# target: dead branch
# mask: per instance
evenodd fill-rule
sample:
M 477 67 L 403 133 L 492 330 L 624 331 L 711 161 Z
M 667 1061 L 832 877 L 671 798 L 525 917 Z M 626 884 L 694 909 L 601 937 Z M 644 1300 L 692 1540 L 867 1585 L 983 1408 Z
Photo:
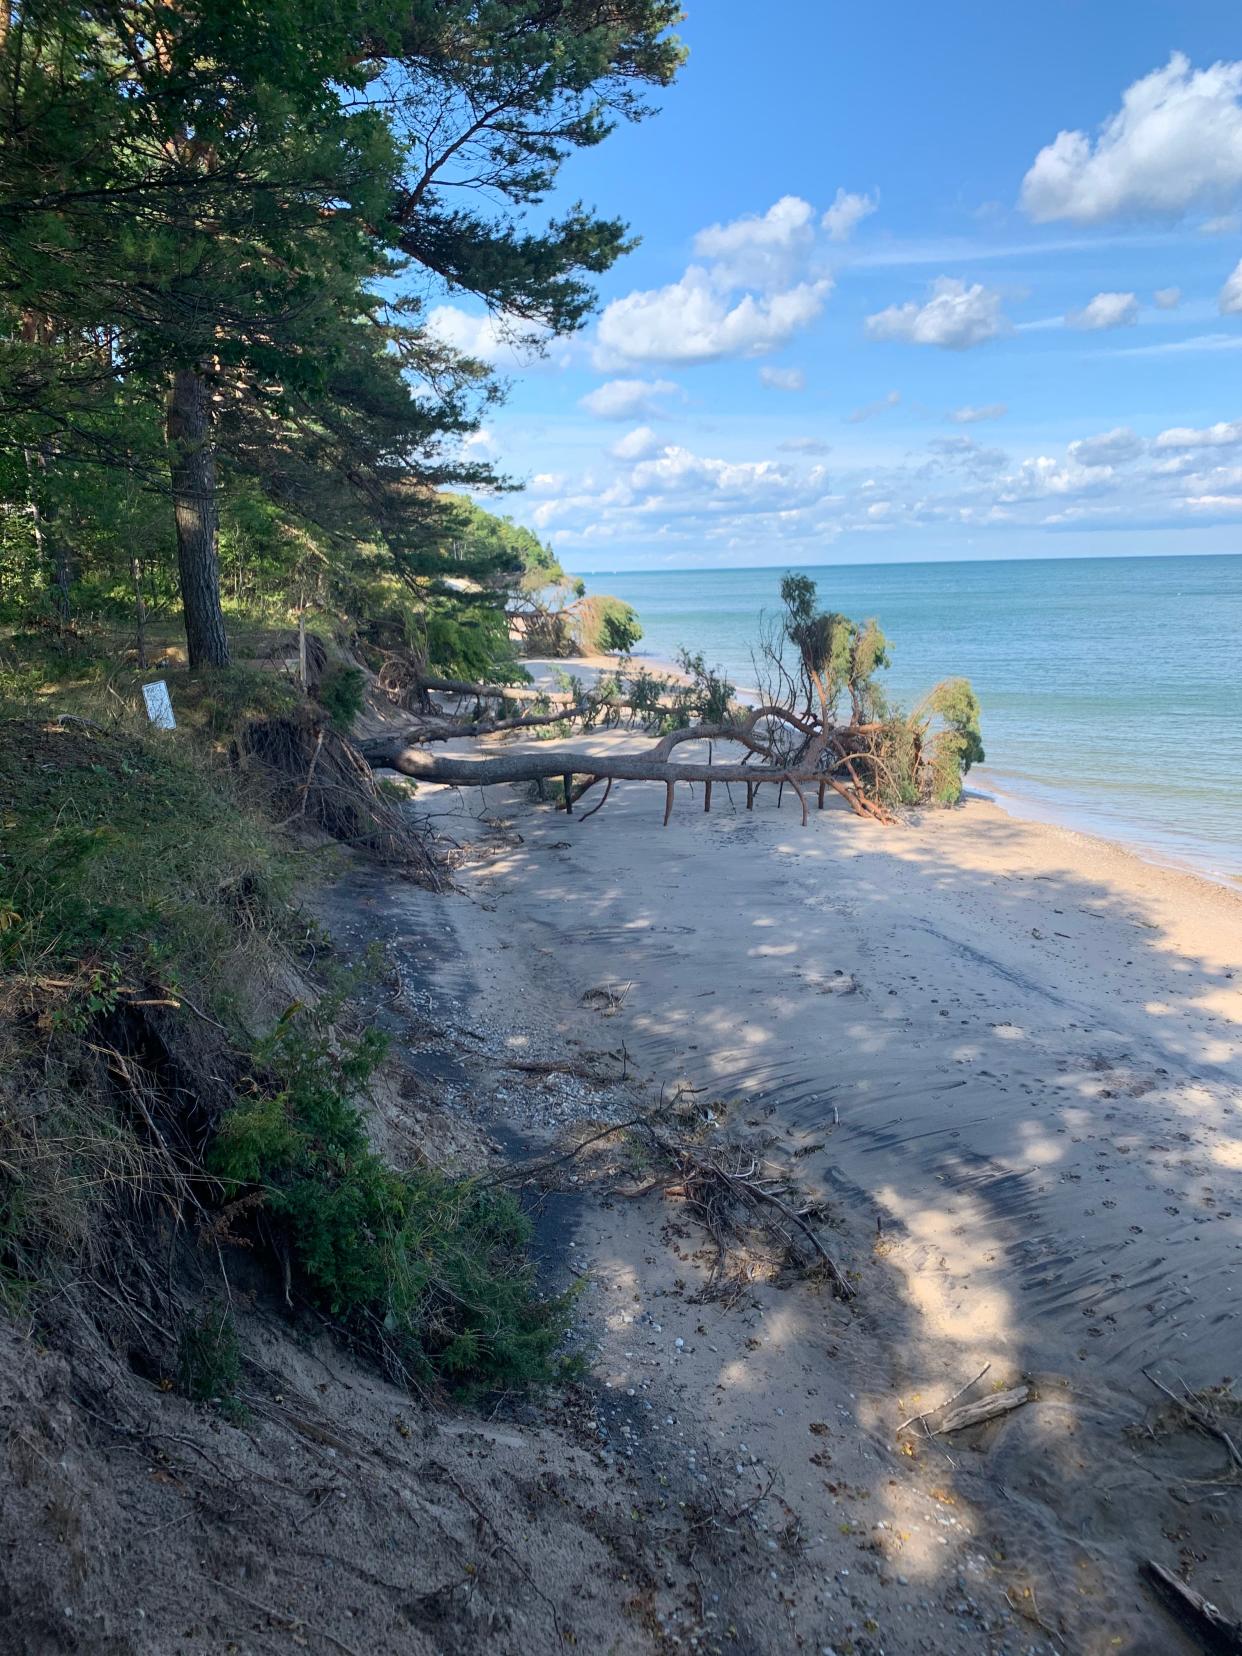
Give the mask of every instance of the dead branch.
M 813 1257 L 824 1267 L 839 1296 L 849 1301 L 856 1292 L 811 1227 L 770 1188 L 774 1180 L 760 1178 L 759 1164 L 751 1157 L 748 1165 L 729 1170 L 718 1161 L 701 1156 L 659 1135 L 648 1121 L 641 1125 L 657 1150 L 679 1175 L 679 1181 L 663 1186 L 671 1194 L 681 1194 L 711 1236 L 717 1252 L 712 1274 L 712 1287 L 718 1289 L 724 1274 L 731 1239 L 740 1239 L 743 1218 L 780 1242 L 788 1256 L 798 1259 L 799 1243 L 791 1232 L 769 1216 L 768 1209 L 774 1209 L 789 1223 Z
M 1190 1418 L 1204 1432 L 1217 1438 L 1224 1444 L 1230 1460 L 1237 1469 L 1242 1470 L 1242 1454 L 1226 1430 L 1189 1399 L 1178 1396 L 1146 1369 L 1142 1369 L 1144 1376 Z
M 1225 1656 L 1242 1656 L 1242 1623 L 1229 1620 L 1217 1607 L 1154 1560 L 1146 1560 L 1140 1567 L 1140 1575 L 1174 1617 L 1195 1636 L 1204 1649 Z
M 556 1167 L 574 1159 L 589 1147 L 615 1134 L 646 1123 L 649 1118 L 644 1114 L 605 1127 L 581 1141 L 566 1152 L 535 1162 L 522 1163 L 491 1179 L 482 1182 L 479 1188 L 486 1189 L 512 1183 L 518 1183 L 540 1176 Z

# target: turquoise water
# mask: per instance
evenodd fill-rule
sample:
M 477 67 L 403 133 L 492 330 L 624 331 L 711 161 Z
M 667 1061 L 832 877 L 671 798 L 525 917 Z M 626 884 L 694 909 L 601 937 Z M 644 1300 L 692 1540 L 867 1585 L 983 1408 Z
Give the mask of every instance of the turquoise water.
M 859 618 L 875 615 L 894 645 L 887 684 L 891 697 L 910 703 L 940 677 L 970 677 L 983 706 L 987 763 L 970 780 L 1018 811 L 1071 824 L 1228 879 L 1242 878 L 1242 556 L 1004 561 L 811 568 L 825 605 Z M 754 683 L 751 653 L 762 613 L 778 609 L 781 568 L 594 574 L 589 588 L 614 593 L 637 608 L 645 630 L 639 653 L 670 661 L 682 645 L 701 652 L 741 687 Z

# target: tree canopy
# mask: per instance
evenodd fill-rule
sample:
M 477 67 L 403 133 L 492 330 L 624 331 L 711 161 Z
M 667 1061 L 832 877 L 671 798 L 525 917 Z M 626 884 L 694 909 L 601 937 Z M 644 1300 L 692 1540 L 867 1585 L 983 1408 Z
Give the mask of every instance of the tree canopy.
M 533 349 L 582 325 L 594 302 L 594 279 L 631 245 L 625 225 L 580 203 L 551 214 L 546 205 L 566 158 L 600 144 L 619 121 L 640 119 L 680 65 L 676 5 L 657 0 L 270 0 L 262 6 L 223 1 L 3 0 L 0 16 L 0 471 L 6 559 L 22 544 L 40 575 L 24 584 L 67 618 L 73 587 L 116 585 L 129 575 L 130 547 L 83 526 L 116 519 L 115 495 L 142 521 L 142 563 L 179 588 L 192 664 L 228 659 L 219 565 L 251 523 L 315 545 L 320 559 L 342 558 L 364 543 L 408 589 L 450 606 L 446 573 L 486 591 L 516 556 L 501 534 L 461 528 L 462 508 L 442 491 L 505 485 L 464 443 L 501 389 L 487 365 L 450 346 L 427 323 L 433 297 L 467 294 Z

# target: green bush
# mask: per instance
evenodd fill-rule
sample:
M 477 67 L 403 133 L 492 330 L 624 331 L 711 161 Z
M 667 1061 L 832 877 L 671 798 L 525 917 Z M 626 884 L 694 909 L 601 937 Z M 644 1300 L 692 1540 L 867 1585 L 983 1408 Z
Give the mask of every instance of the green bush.
M 363 709 L 365 677 L 361 670 L 352 666 L 338 665 L 329 668 L 319 685 L 317 699 L 338 729 L 346 732 Z
M 539 1301 L 527 1252 L 530 1228 L 513 1197 L 428 1167 L 399 1172 L 371 1150 L 357 1098 L 382 1053 L 383 1042 L 371 1033 L 344 1051 L 333 1052 L 322 1012 L 289 1016 L 258 1052 L 268 1080 L 223 1117 L 209 1160 L 231 1196 L 261 1190 L 265 1211 L 283 1229 L 294 1262 L 310 1296 L 406 1380 L 475 1390 L 552 1382 L 566 1371 L 555 1355 L 568 1325 L 568 1300 Z
M 636 612 L 630 605 L 613 596 L 602 594 L 583 597 L 573 610 L 580 646 L 588 653 L 626 654 L 642 639 L 642 627 Z
M 241 1376 L 240 1350 L 235 1326 L 230 1308 L 222 1303 L 212 1303 L 182 1324 L 177 1345 L 177 1386 L 184 1396 L 195 1402 L 213 1402 L 232 1412 L 240 1409 L 235 1396 Z

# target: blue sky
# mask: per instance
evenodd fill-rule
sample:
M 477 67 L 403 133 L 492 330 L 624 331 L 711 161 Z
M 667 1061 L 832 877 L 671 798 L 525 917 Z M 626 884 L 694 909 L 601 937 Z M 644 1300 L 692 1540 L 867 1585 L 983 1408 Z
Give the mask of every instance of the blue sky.
M 643 241 L 601 284 L 601 311 L 581 336 L 538 357 L 510 348 L 495 325 L 454 299 L 432 315 L 446 336 L 494 358 L 511 391 L 475 446 L 527 486 L 500 508 L 534 528 L 573 570 L 1152 553 L 1242 551 L 1242 28 L 1235 5 L 1123 0 L 1043 0 L 1039 6 L 963 0 L 937 8 L 896 0 L 846 8 L 819 0 L 690 0 L 683 31 L 691 59 L 657 115 L 569 164 L 555 206 L 579 197 L 626 218 Z

